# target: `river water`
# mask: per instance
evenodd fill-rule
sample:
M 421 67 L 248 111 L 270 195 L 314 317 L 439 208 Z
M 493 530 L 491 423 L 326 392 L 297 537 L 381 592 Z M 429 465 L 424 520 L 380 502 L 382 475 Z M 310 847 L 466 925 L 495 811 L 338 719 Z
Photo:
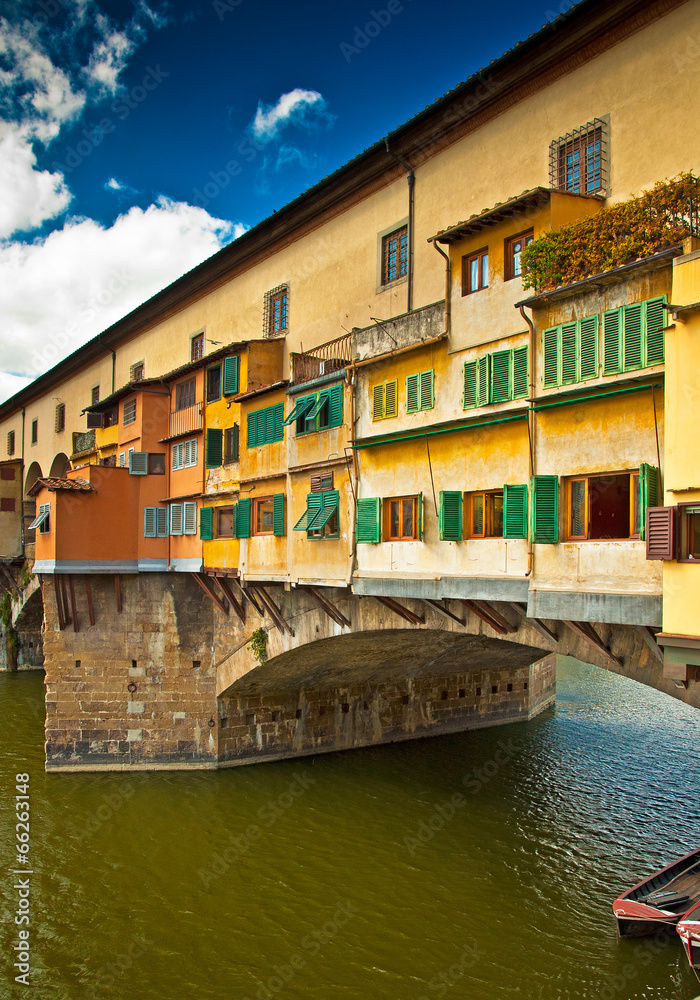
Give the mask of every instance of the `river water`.
M 675 937 L 645 944 L 617 941 L 610 906 L 618 892 L 700 842 L 698 784 L 700 713 L 634 682 L 566 659 L 559 668 L 557 706 L 530 723 L 289 762 L 215 772 L 47 775 L 43 771 L 43 687 L 40 673 L 0 674 L 0 906 L 2 947 L 0 997 L 48 1000 L 336 1000 L 523 999 L 530 1000 L 691 1000 L 700 990 Z M 13 983 L 12 951 L 15 935 L 14 785 L 17 772 L 30 774 L 31 817 L 31 987 Z

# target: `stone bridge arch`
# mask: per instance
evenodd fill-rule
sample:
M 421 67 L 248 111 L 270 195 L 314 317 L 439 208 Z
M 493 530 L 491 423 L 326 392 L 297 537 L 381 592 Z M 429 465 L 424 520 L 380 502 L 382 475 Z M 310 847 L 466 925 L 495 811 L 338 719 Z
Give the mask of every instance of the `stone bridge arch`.
M 49 477 L 54 478 L 65 478 L 66 472 L 71 468 L 68 456 L 64 453 L 58 453 L 54 458 L 50 468 Z
M 25 498 L 29 500 L 33 503 L 34 501 L 30 498 L 28 496 L 29 491 L 39 478 L 43 476 L 42 470 L 40 464 L 37 462 L 32 462 L 29 467 L 25 478 L 24 491 Z

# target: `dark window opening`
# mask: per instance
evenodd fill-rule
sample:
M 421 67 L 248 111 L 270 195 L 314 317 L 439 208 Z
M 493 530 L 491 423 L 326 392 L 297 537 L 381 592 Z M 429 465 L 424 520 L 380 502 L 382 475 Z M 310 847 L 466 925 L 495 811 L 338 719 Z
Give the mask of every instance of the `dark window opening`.
M 680 518 L 680 542 L 679 561 L 700 561 L 700 505 L 679 506 Z
M 204 355 L 204 334 L 200 333 L 191 339 L 191 361 L 197 361 L 202 359 Z
M 481 692 L 481 687 L 477 687 L 476 690 L 476 695 L 477 697 L 481 695 L 482 691 Z
M 233 506 L 216 507 L 216 538 L 230 538 L 234 537 L 233 525 L 234 511 Z
M 464 699 L 466 696 L 466 689 L 460 687 L 459 692 L 459 699 Z
M 626 473 L 601 476 L 578 477 L 568 481 L 567 535 L 570 540 L 603 539 L 627 539 L 636 535 L 640 509 L 639 474 Z
M 302 717 L 302 711 L 301 709 L 297 709 L 295 713 L 295 718 L 297 719 L 301 719 Z
M 447 700 L 448 698 L 448 691 L 444 689 L 441 693 L 441 700 Z
M 221 399 L 221 365 L 207 369 L 207 402 L 213 402 Z
M 31 443 L 35 445 L 38 441 L 38 419 L 32 420 L 31 429 Z
M 349 712 L 350 707 L 349 703 L 343 703 L 342 706 L 342 712 L 346 714 Z
M 93 405 L 99 402 L 100 396 L 100 386 L 98 385 L 93 387 L 91 391 L 91 404 Z
M 279 722 L 281 719 L 281 715 L 282 715 L 281 711 L 277 710 L 273 710 L 272 713 L 272 721 L 275 722 Z
M 195 378 L 176 384 L 176 411 L 182 410 L 194 405 L 196 400 L 196 381 Z
M 507 690 L 508 692 L 512 692 L 513 690 L 513 685 L 512 683 L 508 683 L 507 686 Z
M 165 453 L 148 453 L 148 473 L 154 475 L 165 475 L 165 469 L 166 457 Z
M 224 458 L 224 463 L 229 464 L 239 460 L 239 426 L 236 422 L 232 427 L 225 429 L 224 434 L 224 447 L 225 451 Z
M 493 694 L 497 694 L 498 692 L 498 687 L 497 685 L 493 685 L 491 688 L 491 693 Z

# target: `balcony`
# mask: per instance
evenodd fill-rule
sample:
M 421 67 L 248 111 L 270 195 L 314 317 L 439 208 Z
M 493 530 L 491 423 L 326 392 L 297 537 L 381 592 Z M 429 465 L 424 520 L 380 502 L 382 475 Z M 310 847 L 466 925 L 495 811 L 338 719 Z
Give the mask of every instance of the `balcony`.
M 72 457 L 77 457 L 85 453 L 95 451 L 96 441 L 95 429 L 92 429 L 82 433 L 73 433 L 72 438 L 72 448 L 73 452 Z
M 346 334 L 341 337 L 337 338 L 307 352 L 292 355 L 293 383 L 306 382 L 321 376 L 343 370 L 351 363 L 352 343 L 352 334 Z
M 201 401 L 193 405 L 170 413 L 169 424 L 169 432 L 168 437 L 172 438 L 203 429 L 203 405 Z

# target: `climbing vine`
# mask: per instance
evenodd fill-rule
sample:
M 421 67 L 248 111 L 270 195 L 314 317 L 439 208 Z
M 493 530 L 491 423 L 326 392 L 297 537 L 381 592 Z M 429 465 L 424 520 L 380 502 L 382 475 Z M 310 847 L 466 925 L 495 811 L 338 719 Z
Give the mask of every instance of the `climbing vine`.
M 12 598 L 9 590 L 6 590 L 0 604 L 0 615 L 6 639 L 8 650 L 18 651 L 20 647 L 19 637 L 11 621 L 12 613 Z
M 265 629 L 261 627 L 252 634 L 250 642 L 252 651 L 259 664 L 263 664 L 268 659 L 267 646 L 268 633 Z
M 603 209 L 590 218 L 555 231 L 545 232 L 522 251 L 523 288 L 532 288 L 539 292 L 570 284 L 654 253 L 680 242 L 687 236 L 700 234 L 700 179 L 688 172 L 668 181 L 658 182 L 653 188 L 629 200 Z

